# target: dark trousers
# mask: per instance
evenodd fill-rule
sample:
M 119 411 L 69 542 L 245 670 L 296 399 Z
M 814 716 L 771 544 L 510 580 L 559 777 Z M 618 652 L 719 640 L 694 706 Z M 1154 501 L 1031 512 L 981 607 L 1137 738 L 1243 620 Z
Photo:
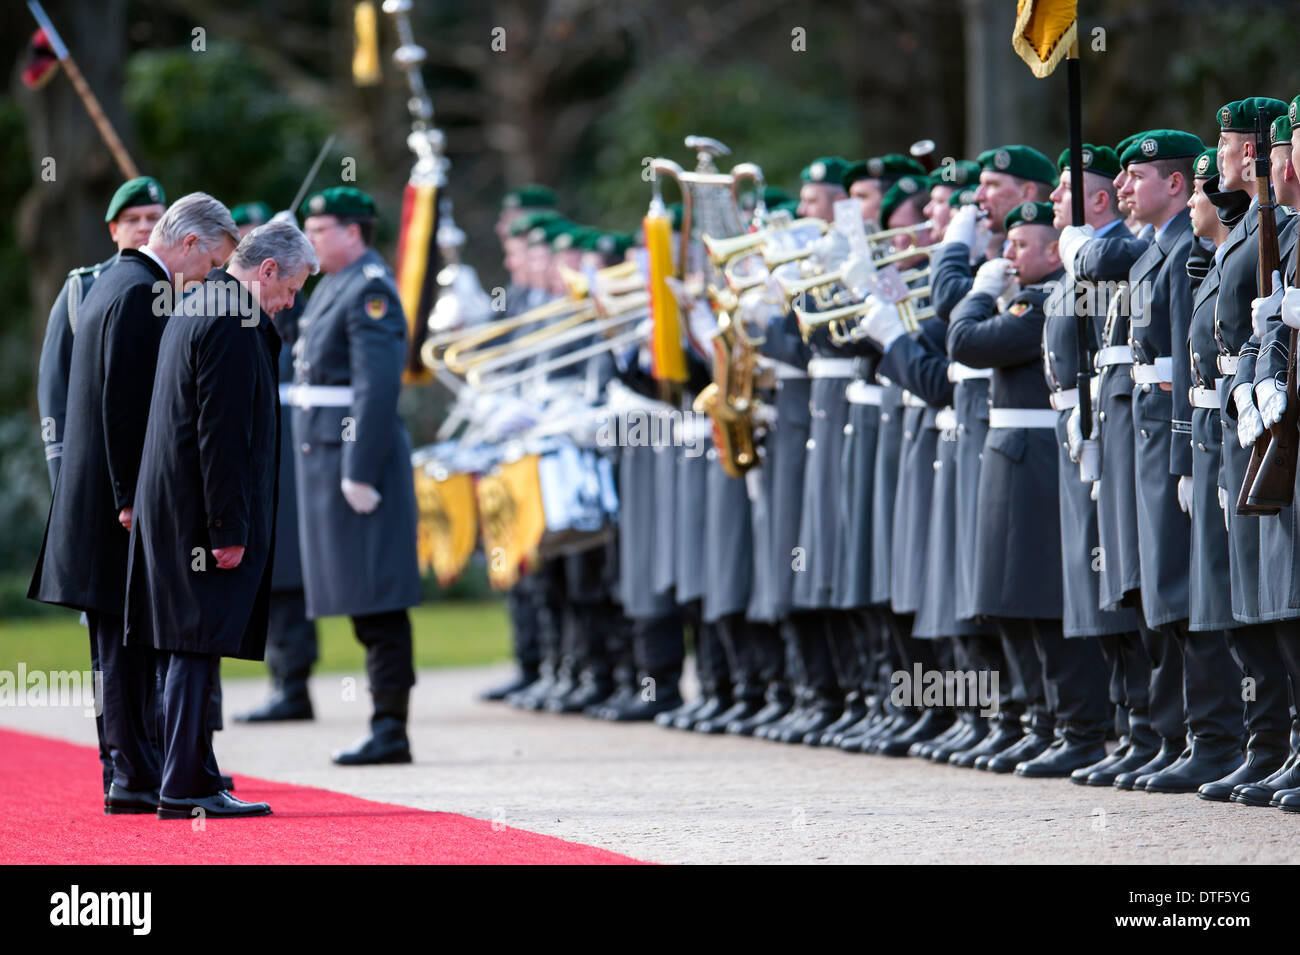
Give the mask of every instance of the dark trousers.
M 268 669 L 276 686 L 280 687 L 291 681 L 305 681 L 318 657 L 318 642 L 315 622 L 306 617 L 304 591 L 300 590 L 273 591 L 270 595 L 267 639 L 265 657 Z
M 789 614 L 781 623 L 783 638 L 798 658 L 798 667 L 805 692 L 815 698 L 830 699 L 839 697 L 839 684 L 822 611 L 802 611 Z
M 352 621 L 356 637 L 366 648 L 366 669 L 372 695 L 387 694 L 406 694 L 415 682 L 411 625 L 406 609 L 375 614 L 352 616 Z
M 831 654 L 832 663 L 841 695 L 858 692 L 863 676 L 862 663 L 857 644 L 856 631 L 859 625 L 851 610 L 830 610 L 823 614 L 826 637 Z
M 1244 735 L 1244 714 L 1239 669 L 1230 654 L 1224 631 L 1189 632 L 1185 620 L 1166 625 L 1183 659 L 1183 693 L 1187 727 L 1193 737 L 1199 738 L 1213 747 L 1226 749 L 1241 748 Z
M 1013 702 L 1036 732 L 1046 736 L 1051 734 L 1054 724 L 1043 681 L 1042 664 L 1038 656 L 1035 643 L 1035 620 L 1015 618 L 996 618 L 994 622 L 999 633 L 1007 672 L 1010 676 Z
M 1142 641 L 1147 653 L 1150 667 L 1149 704 L 1152 727 L 1162 739 L 1176 741 L 1185 740 L 1187 732 L 1185 703 L 1183 692 L 1183 657 L 1176 640 L 1168 627 L 1153 629 L 1143 624 L 1141 628 Z
M 1115 708 L 1115 729 L 1121 739 L 1127 737 L 1143 749 L 1158 748 L 1159 740 L 1151 726 L 1149 699 L 1151 676 L 1150 661 L 1139 630 L 1127 633 L 1104 635 L 1097 638 L 1110 672 L 1109 687 L 1109 698 Z
M 780 679 L 784 669 L 780 638 L 775 625 L 747 620 L 742 612 L 722 616 L 716 624 L 719 637 L 727 657 L 733 685 L 733 695 L 737 698 L 761 699 L 769 684 Z
M 534 671 L 540 663 L 541 656 L 540 613 L 543 597 L 537 576 L 523 576 L 507 594 L 507 608 L 511 622 L 513 650 L 520 667 L 526 671 Z
M 1103 740 L 1113 716 L 1108 699 L 1109 671 L 1097 640 L 1091 637 L 1065 638 L 1060 620 L 1042 619 L 1033 621 L 1034 647 L 1042 667 L 1044 690 L 1048 706 L 1056 722 L 1069 726 L 1073 739 Z
M 651 676 L 680 674 L 685 657 L 684 621 L 680 613 L 674 612 L 662 616 L 638 619 L 631 622 L 631 639 L 633 660 L 637 671 Z
M 1243 682 L 1235 699 L 1244 700 L 1246 729 L 1251 747 L 1261 746 L 1268 750 L 1279 751 L 1288 749 L 1292 722 L 1289 682 L 1277 632 L 1278 624 L 1268 623 L 1231 629 L 1225 632 L 1228 648 L 1239 666 Z M 1251 693 L 1246 693 L 1245 680 L 1251 681 Z
M 102 700 L 102 686 L 97 690 L 101 698 L 97 701 L 96 728 L 98 741 L 99 757 L 101 763 L 103 790 L 107 795 L 114 773 L 113 759 L 106 739 Z M 94 629 L 88 627 L 88 637 L 91 661 L 91 673 L 102 675 L 98 646 Z
M 220 660 L 219 656 L 173 651 L 159 651 L 165 661 L 163 693 L 163 759 L 161 796 L 171 799 L 199 798 L 214 795 L 221 790 L 220 778 L 207 727 L 207 716 L 211 697 L 217 684 Z
M 977 634 L 958 638 L 964 649 L 964 655 L 969 662 L 970 668 L 976 671 L 986 671 L 997 674 L 997 712 L 989 718 L 991 722 L 1017 724 L 1024 712 L 1023 700 L 1017 700 L 1015 682 L 1011 677 L 1000 636 L 988 634 Z
M 87 611 L 87 619 L 103 683 L 102 719 L 103 739 L 112 762 L 113 772 L 111 782 L 130 790 L 155 790 L 160 782 L 160 761 L 156 746 L 156 717 L 157 713 L 155 652 L 150 648 L 123 645 L 124 619 L 120 616 Z

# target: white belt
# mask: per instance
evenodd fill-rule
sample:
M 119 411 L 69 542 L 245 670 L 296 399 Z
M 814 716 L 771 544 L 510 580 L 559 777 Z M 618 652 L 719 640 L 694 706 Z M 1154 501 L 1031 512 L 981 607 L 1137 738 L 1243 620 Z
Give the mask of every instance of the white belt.
M 910 407 L 927 407 L 927 402 L 924 400 L 908 391 L 904 390 L 902 394 L 902 400 L 904 405 Z
M 1219 378 L 1214 381 L 1214 386 L 1209 388 L 1193 387 L 1189 389 L 1189 400 L 1192 407 L 1196 408 L 1220 410 L 1221 406 L 1220 399 L 1224 378 Z
M 1060 411 L 1070 410 L 1078 406 L 1078 387 L 1069 389 L 1057 391 L 1049 395 L 1049 402 L 1053 410 Z
M 806 371 L 788 363 L 778 360 L 770 359 L 772 368 L 777 379 L 805 379 L 810 376 Z
M 1102 368 L 1119 364 L 1131 364 L 1134 360 L 1131 346 L 1123 345 L 1121 346 L 1107 346 L 1098 350 L 1095 357 L 1095 367 Z
M 330 386 L 295 384 L 289 386 L 288 395 L 289 402 L 298 408 L 307 409 L 314 407 L 343 407 L 351 405 L 354 400 L 354 389 L 350 386 Z
M 1239 360 L 1239 356 L 1221 354 L 1217 358 L 1216 364 L 1221 375 L 1226 376 L 1233 376 L 1236 374 Z
M 807 371 L 808 376 L 812 378 L 855 378 L 855 359 L 849 358 L 834 358 L 814 357 L 809 360 Z
M 1135 363 L 1131 370 L 1132 376 L 1135 384 L 1155 384 L 1172 382 L 1172 357 L 1167 356 L 1156 358 L 1152 364 L 1140 363 Z
M 1004 428 L 1055 428 L 1058 418 L 1057 412 L 1050 409 L 989 408 L 989 429 Z
M 851 404 L 881 406 L 884 394 L 884 388 L 878 385 L 871 384 L 859 379 L 850 383 L 846 390 L 846 398 Z
M 950 407 L 945 407 L 937 412 L 935 418 L 935 423 L 937 428 L 942 431 L 953 431 L 957 429 L 958 423 L 955 409 Z
M 947 377 L 950 382 L 956 383 L 970 379 L 988 379 L 992 377 L 992 368 L 974 368 L 955 362 L 950 362 L 947 368 Z

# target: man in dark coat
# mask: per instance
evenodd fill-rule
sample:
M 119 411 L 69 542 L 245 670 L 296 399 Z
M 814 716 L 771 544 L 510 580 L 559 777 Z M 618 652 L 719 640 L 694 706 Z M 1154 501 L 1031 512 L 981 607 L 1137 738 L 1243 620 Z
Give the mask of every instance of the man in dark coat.
M 1063 278 L 1050 203 L 1027 202 L 1015 207 L 1004 222 L 1009 244 L 1009 259 L 987 261 L 977 274 L 970 295 L 952 312 L 948 332 L 949 357 L 971 367 L 993 367 L 990 417 L 979 481 L 979 511 L 976 529 L 975 611 L 992 619 L 1002 635 L 1012 674 L 1027 696 L 1031 731 L 1021 743 L 991 758 L 983 768 L 1029 776 L 1064 776 L 1105 756 L 1108 675 L 1098 646 L 1090 641 L 1065 640 L 1062 627 L 1063 600 L 1055 429 L 1058 415 L 1050 407 L 1042 367 L 1043 307 L 1052 286 Z M 1012 267 L 1020 289 L 1010 289 L 1008 267 Z M 1009 300 L 999 309 L 998 298 L 1005 294 Z M 1028 644 L 1037 657 L 1024 652 Z
M 238 245 L 228 270 L 214 267 L 203 284 L 180 302 L 162 337 L 140 472 L 127 575 L 126 644 L 158 651 L 164 661 L 164 736 L 159 818 L 189 818 L 197 808 L 209 816 L 266 815 L 269 806 L 234 799 L 223 787 L 204 728 L 205 711 L 218 675 L 220 656 L 261 659 L 265 649 L 277 494 L 279 415 L 276 365 L 280 342 L 269 318 L 291 302 L 317 264 L 315 254 L 304 236 L 290 223 L 275 222 L 254 230 Z
M 47 322 L 38 368 L 37 395 L 42 437 L 52 490 L 56 484 L 62 460 L 73 343 L 80 308 L 99 275 L 115 264 L 121 251 L 138 248 L 147 243 L 151 230 L 165 210 L 165 199 L 161 186 L 152 177 L 138 177 L 123 184 L 112 197 L 105 217 L 111 239 L 118 249 L 114 255 L 100 263 L 71 271 L 52 308 Z M 107 794 L 113 775 L 113 761 L 105 741 L 102 712 L 96 719 L 104 788 Z M 91 638 L 91 671 L 100 672 L 97 647 Z
M 149 738 L 153 713 L 154 661 L 152 653 L 122 644 L 128 540 L 159 342 L 171 305 L 173 287 L 226 261 L 238 236 L 227 209 L 210 196 L 197 192 L 177 201 L 157 223 L 146 246 L 121 252 L 117 263 L 102 274 L 81 306 L 72 355 L 65 450 L 29 598 L 85 611 L 103 675 L 104 734 L 115 768 L 105 805 L 108 812 L 155 812 L 160 779 L 158 757 Z
M 315 248 L 323 274 L 300 321 L 300 334 L 294 349 L 296 379 L 292 389 L 300 538 L 308 617 L 350 615 L 358 639 L 367 647 L 367 670 L 374 707 L 370 735 L 352 748 L 333 754 L 337 764 L 410 763 L 406 726 L 410 689 L 415 681 L 409 608 L 420 604 L 421 592 L 416 551 L 416 511 L 410 441 L 397 408 L 406 353 L 406 324 L 392 272 L 370 245 L 376 217 L 370 196 L 349 187 L 335 187 L 308 198 L 305 231 Z

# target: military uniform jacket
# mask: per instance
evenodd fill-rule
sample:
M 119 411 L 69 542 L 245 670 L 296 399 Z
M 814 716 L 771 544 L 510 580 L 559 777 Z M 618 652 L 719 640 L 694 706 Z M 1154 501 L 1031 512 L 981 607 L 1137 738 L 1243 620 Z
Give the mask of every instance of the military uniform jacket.
M 241 286 L 224 269 L 213 269 L 203 285 L 186 297 L 164 332 L 160 346 L 130 538 L 125 634 L 127 645 L 261 660 L 264 653 L 271 581 L 279 457 L 278 356 L 281 343 L 267 316 L 253 304 L 251 315 L 240 309 Z M 218 568 L 212 549 L 244 546 L 241 563 L 228 571 Z
M 1094 435 L 1101 440 L 1102 471 L 1097 502 L 1100 549 L 1100 607 L 1113 610 L 1139 590 L 1141 583 L 1136 508 L 1136 479 L 1134 459 L 1131 362 L 1100 368 L 1095 407 Z M 1127 284 L 1130 269 L 1150 244 L 1146 239 L 1135 237 L 1122 224 L 1114 232 L 1089 243 L 1076 261 L 1077 278 L 1096 287 L 1124 287 L 1123 293 L 1109 296 L 1106 330 L 1101 344 L 1106 347 L 1128 347 L 1130 306 Z
M 903 337 L 895 340 L 881 362 L 882 371 L 890 379 L 925 403 L 925 407 L 910 405 L 903 408 L 903 431 L 898 474 L 898 488 L 895 496 L 891 561 L 891 607 L 897 613 L 913 613 L 920 610 L 926 589 L 927 559 L 935 468 L 939 439 L 936 411 L 951 403 L 953 387 L 947 376 L 948 361 L 943 346 L 945 326 L 938 318 L 924 320 L 915 339 Z
M 1152 627 L 1190 618 L 1189 581 L 1190 521 L 1177 504 L 1177 477 L 1191 474 L 1189 379 L 1186 366 L 1175 362 L 1175 370 L 1182 369 L 1169 392 L 1153 384 L 1133 384 L 1133 403 L 1138 529 L 1142 605 L 1147 624 Z M 1135 359 L 1150 362 L 1162 357 L 1172 358 L 1175 341 L 1180 352 L 1185 350 L 1192 309 L 1191 287 L 1186 268 L 1192 242 L 1189 211 L 1182 209 L 1160 233 L 1130 270 L 1131 323 L 1130 334 Z
M 844 530 L 838 542 L 836 562 L 837 575 L 833 591 L 833 605 L 841 610 L 868 606 L 873 602 L 871 594 L 874 508 L 872 502 L 881 407 L 872 404 L 850 403 L 844 431 L 845 436 L 841 456 L 839 519 Z M 855 363 L 858 379 L 874 385 L 878 357 L 874 349 L 871 354 L 859 358 Z
M 1294 504 L 1275 515 L 1262 515 L 1252 519 L 1258 526 L 1258 545 L 1259 615 L 1262 620 L 1292 619 L 1300 615 L 1300 573 L 1297 569 L 1296 549 L 1300 542 L 1300 514 Z M 1281 388 L 1285 386 L 1291 330 L 1274 317 L 1270 322 L 1260 347 L 1253 381 L 1258 383 L 1271 376 Z M 1297 242 L 1297 217 L 1293 215 L 1285 220 L 1279 230 L 1280 260 L 1285 283 L 1296 285 L 1295 251 Z M 1240 450 L 1235 431 L 1235 419 L 1230 422 L 1224 418 L 1225 476 L 1227 471 L 1229 427 L 1233 428 L 1230 439 L 1235 449 Z M 1240 486 L 1241 479 L 1237 478 L 1234 483 L 1227 481 L 1230 500 Z M 1242 382 L 1244 369 L 1240 366 L 1234 384 Z M 1237 591 L 1234 576 L 1234 599 Z M 1247 461 L 1249 454 L 1241 452 Z M 1234 452 L 1234 460 L 1241 460 Z
M 888 606 L 891 596 L 894 513 L 899 477 L 904 424 L 903 388 L 878 373 L 884 387 L 880 409 L 873 479 L 873 495 L 871 500 L 873 541 L 871 559 L 871 605 Z
M 296 472 L 305 597 L 309 617 L 372 614 L 417 606 L 421 596 L 416 554 L 416 516 L 410 441 L 397 409 L 406 349 L 406 324 L 391 273 L 377 253 L 368 249 L 355 263 L 320 280 L 299 323 L 299 337 L 295 347 L 295 385 L 351 387 L 352 401 L 345 405 L 300 407 L 296 400 L 293 415 L 294 438 L 297 448 Z M 340 492 L 342 478 L 373 485 L 383 499 L 371 514 L 356 514 Z
M 989 428 L 979 475 L 975 570 L 975 612 L 983 617 L 1062 618 L 1063 604 L 1056 446 L 1054 430 L 1042 428 Z M 1047 386 L 1042 373 L 1042 327 L 1045 319 L 1043 308 L 1051 282 L 1060 282 L 1062 271 L 1022 290 L 999 313 L 996 300 L 988 294 L 971 292 L 952 313 L 946 338 L 951 359 L 975 368 L 994 368 L 990 389 L 991 408 L 1048 409 Z
M 1229 557 L 1230 545 L 1218 499 L 1219 474 L 1221 469 L 1223 435 L 1218 408 L 1194 408 L 1192 412 L 1193 471 L 1194 492 L 1191 522 L 1190 612 L 1189 628 L 1196 631 L 1225 629 L 1234 626 L 1232 574 Z M 1214 315 L 1220 284 L 1219 265 L 1213 253 L 1195 242 L 1189 256 L 1188 267 L 1193 289 L 1193 314 L 1189 329 L 1187 356 L 1193 387 L 1210 387 L 1219 375 L 1215 362 L 1219 348 L 1215 338 Z
M 116 254 L 100 264 L 71 271 L 52 307 L 47 323 L 38 368 L 37 396 L 45 454 L 52 488 L 56 482 L 62 457 L 73 341 L 80 306 L 99 275 L 118 260 Z
M 1080 481 L 1078 464 L 1070 459 L 1066 427 L 1071 411 L 1061 410 L 1056 425 L 1063 580 L 1063 624 L 1065 636 L 1092 636 L 1130 632 L 1137 629 L 1136 614 L 1130 609 L 1108 612 L 1100 609 L 1100 558 L 1097 507 L 1091 496 L 1091 485 Z M 1085 308 L 1089 317 L 1088 353 L 1083 360 L 1089 369 L 1104 327 L 1108 299 L 1089 288 L 1080 289 L 1075 285 L 1048 296 L 1044 306 L 1044 374 L 1051 392 L 1076 390 L 1079 367 L 1078 342 L 1078 316 Z M 1108 229 L 1107 236 L 1130 234 L 1120 222 Z M 1069 296 L 1074 296 L 1075 310 L 1068 308 Z
M 71 360 L 64 455 L 29 596 L 43 602 L 119 616 L 124 613 L 128 535 L 117 519 L 120 510 L 133 504 L 159 344 L 170 306 L 170 279 L 158 264 L 142 251 L 123 251 L 117 263 L 103 272 L 80 307 Z

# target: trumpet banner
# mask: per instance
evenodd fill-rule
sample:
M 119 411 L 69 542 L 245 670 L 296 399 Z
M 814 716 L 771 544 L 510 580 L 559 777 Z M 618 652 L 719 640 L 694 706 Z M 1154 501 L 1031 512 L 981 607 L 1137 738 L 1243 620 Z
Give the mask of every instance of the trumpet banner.
M 419 518 L 417 528 L 417 551 L 422 572 L 433 572 L 442 587 L 449 586 L 462 573 L 472 554 L 477 540 L 477 513 L 473 476 L 467 473 L 453 474 L 441 480 L 430 474 L 422 466 L 415 468 L 415 489 Z
M 432 184 L 409 181 L 404 192 L 397 252 L 396 282 L 408 329 L 408 355 L 403 377 L 404 384 L 423 384 L 431 380 L 431 373 L 424 366 L 420 351 L 428 330 L 427 319 L 434 307 L 437 291 L 436 278 L 439 267 L 436 240 L 438 213 L 437 205 L 438 189 Z
M 1043 78 L 1051 74 L 1077 40 L 1077 0 L 1018 0 L 1016 21 L 1012 37 L 1013 48 L 1030 67 L 1036 77 Z
M 664 280 L 673 274 L 671 246 L 671 222 L 667 217 L 647 215 L 642 222 L 649 262 L 649 287 L 652 321 L 651 352 L 651 369 L 653 377 L 659 381 L 684 382 L 688 379 L 681 337 L 680 318 L 676 299 Z
M 527 455 L 517 460 L 503 463 L 492 472 L 479 478 L 476 487 L 476 493 L 482 538 L 487 559 L 489 581 L 494 589 L 507 590 L 517 582 L 522 571 L 531 570 L 538 562 L 538 549 L 546 527 L 538 468 L 539 455 Z

